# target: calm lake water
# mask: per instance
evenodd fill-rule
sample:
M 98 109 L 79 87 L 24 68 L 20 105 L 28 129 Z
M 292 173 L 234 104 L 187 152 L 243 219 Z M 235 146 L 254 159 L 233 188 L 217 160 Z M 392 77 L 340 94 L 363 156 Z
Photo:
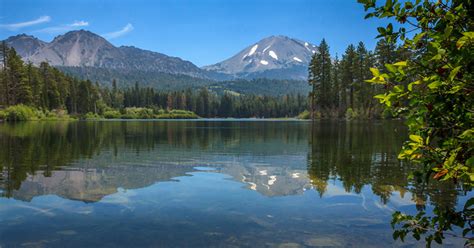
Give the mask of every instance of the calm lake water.
M 332 246 L 375 247 L 425 245 L 409 240 L 405 243 L 392 241 L 391 212 L 398 210 L 414 213 L 417 208 L 429 211 L 436 205 L 448 207 L 462 206 L 467 194 L 449 184 L 422 185 L 406 180 L 411 167 L 396 160 L 397 153 L 407 133 L 401 122 L 349 122 L 325 121 L 314 123 L 299 121 L 201 121 L 114 121 L 92 122 L 35 122 L 12 124 L 0 124 L 0 247 L 297 247 Z M 446 240 L 446 246 L 461 246 L 464 240 Z

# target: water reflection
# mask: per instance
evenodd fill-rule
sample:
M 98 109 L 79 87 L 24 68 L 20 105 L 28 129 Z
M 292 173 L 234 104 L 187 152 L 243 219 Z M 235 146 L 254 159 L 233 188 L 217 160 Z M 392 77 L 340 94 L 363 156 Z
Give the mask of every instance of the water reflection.
M 466 192 L 449 184 L 423 184 L 407 180 L 411 166 L 399 162 L 395 157 L 407 132 L 399 122 L 380 122 L 376 123 L 324 121 L 315 123 L 284 121 L 111 121 L 107 122 L 37 122 L 0 125 L 0 227 L 0 245 L 13 246 L 59 246 L 66 240 L 73 246 L 95 246 L 104 242 L 111 246 L 230 246 L 343 246 L 352 245 L 377 246 L 380 242 L 391 243 L 391 231 L 388 224 L 392 210 L 416 211 L 415 207 L 431 209 L 433 205 L 452 207 L 460 204 Z M 22 235 L 39 222 L 44 230 L 28 237 Z M 149 237 L 137 243 L 136 235 Z M 189 239 L 179 239 L 185 233 Z M 89 237 L 86 243 L 83 237 Z
M 300 186 L 287 192 L 271 192 L 268 187 L 274 184 L 286 191 L 282 173 L 286 170 L 294 179 L 306 171 L 303 167 L 296 172 L 287 167 L 301 167 L 303 157 L 299 156 L 307 151 L 307 126 L 303 123 L 241 122 L 177 122 L 55 122 L 21 123 L 13 125 L 5 124 L 0 127 L 0 152 L 1 186 L 4 196 L 19 199 L 29 200 L 36 195 L 47 194 L 55 194 L 71 199 L 77 199 L 85 201 L 97 201 L 107 194 L 115 193 L 117 187 L 134 188 L 141 188 L 156 182 L 169 180 L 192 171 L 195 166 L 212 166 L 218 171 L 233 175 L 238 180 L 251 182 L 265 175 L 264 171 L 278 169 L 281 177 L 278 181 L 274 175 L 270 175 L 265 185 L 267 192 L 259 187 L 265 195 L 287 195 L 294 191 L 301 190 Z M 290 163 L 281 163 L 282 159 Z M 267 164 L 270 168 L 264 169 Z

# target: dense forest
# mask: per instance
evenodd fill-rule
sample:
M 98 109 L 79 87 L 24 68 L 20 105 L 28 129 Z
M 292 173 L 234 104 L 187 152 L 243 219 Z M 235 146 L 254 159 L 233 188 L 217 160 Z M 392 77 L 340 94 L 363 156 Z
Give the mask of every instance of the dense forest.
M 273 118 L 278 117 L 294 117 L 307 108 L 307 101 L 306 96 L 298 94 L 296 95 L 286 95 L 278 97 L 273 96 L 247 95 L 238 95 L 232 92 L 223 92 L 223 94 L 216 94 L 204 87 L 198 90 L 193 90 L 189 89 L 181 91 L 167 92 L 156 91 L 152 88 L 141 88 L 138 83 L 133 87 L 120 90 L 114 81 L 111 90 L 106 88 L 102 90 L 105 102 L 114 108 L 121 109 L 125 107 L 157 107 L 163 109 L 180 109 L 194 112 L 202 117 L 234 117 L 238 118 L 253 117 Z
M 79 79 L 88 79 L 94 82 L 97 81 L 101 87 L 110 87 L 114 80 L 119 88 L 125 88 L 134 87 L 136 82 L 140 82 L 140 87 L 148 87 L 163 91 L 179 91 L 189 89 L 198 90 L 201 88 L 206 87 L 220 95 L 227 91 L 233 91 L 242 94 L 249 94 L 275 96 L 281 96 L 289 94 L 302 94 L 307 95 L 310 88 L 305 80 L 273 79 L 264 77 L 252 79 L 231 79 L 230 76 L 224 77 L 220 81 L 215 81 L 210 79 L 200 78 L 179 74 L 173 74 L 154 71 L 122 70 L 106 68 L 90 67 L 74 67 L 56 66 L 61 71 Z
M 1 49 L 2 67 L 0 74 L 0 105 L 5 107 L 17 105 L 24 105 L 33 107 L 43 111 L 51 111 L 66 110 L 68 114 L 95 116 L 105 116 L 111 118 L 152 118 L 156 114 L 177 109 L 191 111 L 202 117 L 258 117 L 263 118 L 294 117 L 307 108 L 307 101 L 306 96 L 299 94 L 290 94 L 279 96 L 265 96 L 252 94 L 242 95 L 235 92 L 220 89 L 220 94 L 208 90 L 205 86 L 197 89 L 190 88 L 179 91 L 158 91 L 150 87 L 141 87 L 138 81 L 133 87 L 119 88 L 115 79 L 112 83 L 112 87 L 101 87 L 99 83 L 88 80 L 81 80 L 63 73 L 58 69 L 50 66 L 45 62 L 41 63 L 39 67 L 24 63 L 13 48 L 3 45 Z M 139 112 L 134 114 L 129 112 Z
M 374 96 L 383 92 L 383 86 L 376 86 L 367 83 L 364 81 L 372 77 L 370 68 L 377 68 L 384 73 L 387 69 L 384 65 L 405 59 L 408 55 L 407 50 L 397 46 L 395 43 L 382 39 L 377 43 L 374 51 L 368 50 L 363 42 L 359 42 L 357 46 L 352 44 L 347 47 L 341 59 L 337 56 L 331 56 L 328 43 L 323 39 L 319 45 L 317 51 L 313 57 L 309 67 L 309 83 L 312 87 L 312 91 L 310 94 L 310 112 L 314 112 L 314 117 L 331 118 L 359 118 L 363 119 L 384 118 L 391 117 L 391 113 L 384 113 L 382 108 Z

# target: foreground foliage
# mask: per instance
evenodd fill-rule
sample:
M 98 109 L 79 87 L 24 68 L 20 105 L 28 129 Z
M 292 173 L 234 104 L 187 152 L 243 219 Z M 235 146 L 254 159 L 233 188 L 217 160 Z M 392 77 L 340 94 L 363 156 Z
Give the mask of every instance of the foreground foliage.
M 405 60 L 385 65 L 387 70 L 383 72 L 375 68 L 371 68 L 374 78 L 367 81 L 376 85 L 381 85 L 387 89 L 385 93 L 376 96 L 385 107 L 398 115 L 406 117 L 410 135 L 399 157 L 418 165 L 421 169 L 413 175 L 419 181 L 427 183 L 431 180 L 449 181 L 470 190 L 474 183 L 474 81 L 474 10 L 473 1 L 407 1 L 389 0 L 383 5 L 377 5 L 375 0 L 360 0 L 369 12 L 367 17 L 371 17 L 395 19 L 399 26 L 397 31 L 392 23 L 378 29 L 380 36 L 393 43 L 401 40 L 404 48 L 414 54 Z M 470 198 L 462 209 L 448 208 L 435 208 L 433 214 L 428 215 L 422 211 L 413 216 L 398 212 L 393 215 L 394 238 L 403 240 L 409 233 L 417 240 L 424 236 L 428 246 L 434 241 L 441 244 L 446 235 L 466 238 L 466 245 L 474 245 L 473 221 L 474 199 Z

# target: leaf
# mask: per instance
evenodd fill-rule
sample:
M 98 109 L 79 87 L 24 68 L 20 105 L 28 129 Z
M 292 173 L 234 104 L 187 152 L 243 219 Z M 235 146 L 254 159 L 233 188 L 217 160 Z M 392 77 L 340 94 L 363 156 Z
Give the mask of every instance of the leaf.
M 440 81 L 436 81 L 431 83 L 428 85 L 428 89 L 429 88 L 432 90 L 437 89 L 441 84 L 441 82 Z
M 409 136 L 410 140 L 414 141 L 415 142 L 420 144 L 423 143 L 423 139 L 422 137 L 418 135 L 412 135 L 414 134 L 410 135 Z
M 389 71 L 393 73 L 394 73 L 398 70 L 397 69 L 394 65 L 390 64 L 385 64 L 385 66 L 388 70 Z
M 407 86 L 408 90 L 411 91 L 413 90 L 413 85 L 416 85 L 421 84 L 421 81 L 417 80 L 418 81 L 415 81 L 411 83 Z
M 414 37 L 413 42 L 416 44 L 424 37 L 426 33 L 424 32 L 422 32 L 418 34 Z
M 379 70 L 376 68 L 370 68 L 370 70 L 372 73 L 374 77 L 378 77 L 380 74 Z
M 433 179 L 438 179 L 447 174 L 448 172 L 448 170 L 446 169 L 444 169 L 440 171 L 433 176 Z
M 459 138 L 464 139 L 468 139 L 472 138 L 470 139 L 474 138 L 473 135 L 474 137 L 474 128 L 472 128 L 465 130 L 460 136 L 459 134 Z
M 387 26 L 386 30 L 388 34 L 389 32 L 389 34 L 393 33 L 393 26 L 390 22 Z
M 403 85 L 398 85 L 394 86 L 393 90 L 397 93 L 400 93 L 404 91 L 404 89 Z
M 449 79 L 452 81 L 458 73 L 462 66 L 459 66 L 455 68 L 450 72 Z
M 394 240 L 397 240 L 400 235 L 399 231 L 397 230 L 393 232 L 392 237 Z
M 456 42 L 456 47 L 459 49 L 461 49 L 466 43 L 471 42 L 472 39 L 474 39 L 474 32 L 464 32 L 462 37 Z
M 381 36 L 385 35 L 386 31 L 385 28 L 381 27 L 378 27 L 377 29 Z
M 459 49 L 461 49 L 469 40 L 469 38 L 465 36 L 461 37 L 456 43 L 456 47 Z
M 474 198 L 471 198 L 465 203 L 464 210 L 468 210 L 470 208 L 474 205 Z
M 407 66 L 407 61 L 399 61 L 399 62 L 392 64 L 395 66 L 403 67 Z
M 464 32 L 463 35 L 464 36 L 468 37 L 470 39 L 474 39 L 474 32 L 470 31 L 472 32 Z
M 383 94 L 378 94 L 380 95 L 375 95 L 374 98 L 377 99 L 384 99 L 385 97 L 385 95 Z
M 432 60 L 441 60 L 442 58 L 441 54 L 437 54 L 430 59 Z
M 448 38 L 451 34 L 453 29 L 454 28 L 450 25 L 446 26 L 446 27 L 444 31 L 444 37 Z

